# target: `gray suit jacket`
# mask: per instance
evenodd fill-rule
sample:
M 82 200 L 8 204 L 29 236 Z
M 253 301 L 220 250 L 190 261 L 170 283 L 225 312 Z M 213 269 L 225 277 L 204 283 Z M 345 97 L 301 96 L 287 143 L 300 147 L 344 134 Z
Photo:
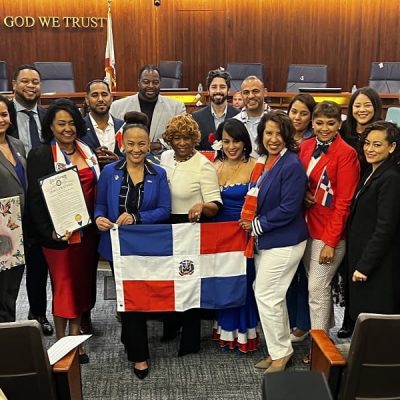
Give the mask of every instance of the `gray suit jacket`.
M 166 126 L 168 122 L 173 116 L 181 114 L 186 111 L 185 105 L 181 102 L 168 97 L 159 95 L 154 111 L 150 129 L 150 140 L 154 142 L 161 138 Z M 141 111 L 138 96 L 136 93 L 135 95 L 120 99 L 117 100 L 112 103 L 110 110 L 111 115 L 117 118 L 124 119 L 125 112 L 134 111 Z
M 3 154 L 4 153 L 0 152 L 0 198 L 5 198 L 14 196 L 19 195 L 21 203 L 21 212 L 25 211 L 24 210 L 25 202 L 25 188 L 23 188 L 13 167 Z M 26 176 L 26 168 L 25 151 L 23 143 L 20 140 L 8 135 L 6 137 L 10 146 L 22 164 L 24 168 Z

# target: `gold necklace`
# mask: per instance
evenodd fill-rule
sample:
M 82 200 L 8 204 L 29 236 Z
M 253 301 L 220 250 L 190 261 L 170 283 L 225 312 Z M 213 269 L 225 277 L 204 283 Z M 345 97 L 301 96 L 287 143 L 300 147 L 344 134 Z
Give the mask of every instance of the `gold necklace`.
M 243 163 L 242 159 L 239 163 L 238 161 L 236 168 L 233 168 L 231 172 L 228 177 L 223 181 L 225 181 L 224 184 L 220 184 L 221 191 L 223 187 L 224 188 L 231 179 L 238 171 Z M 223 160 L 221 170 L 221 176 L 224 169 L 225 163 Z

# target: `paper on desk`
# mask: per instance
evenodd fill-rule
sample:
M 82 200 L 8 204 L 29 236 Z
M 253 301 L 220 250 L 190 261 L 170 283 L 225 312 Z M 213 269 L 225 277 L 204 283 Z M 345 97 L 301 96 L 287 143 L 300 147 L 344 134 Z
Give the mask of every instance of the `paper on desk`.
M 48 356 L 50 365 L 53 365 L 68 353 L 72 350 L 91 337 L 93 335 L 76 335 L 74 336 L 68 336 L 64 337 L 59 340 L 52 346 L 48 350 Z

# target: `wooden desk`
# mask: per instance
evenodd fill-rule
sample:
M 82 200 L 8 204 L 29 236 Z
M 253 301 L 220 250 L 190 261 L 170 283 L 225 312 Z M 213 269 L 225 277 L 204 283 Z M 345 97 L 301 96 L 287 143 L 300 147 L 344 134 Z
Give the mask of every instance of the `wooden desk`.
M 206 106 L 209 100 L 208 92 L 203 92 L 199 94 L 199 98 L 197 92 L 161 92 L 163 96 L 171 97 L 181 101 L 185 104 L 188 112 L 192 112 L 202 107 L 195 104 L 200 100 Z M 42 94 L 41 99 L 41 104 L 46 108 L 53 100 L 60 98 L 68 98 L 75 102 L 80 108 L 85 108 L 84 100 L 86 92 L 77 92 L 75 93 Z M 291 99 L 298 93 L 278 92 L 267 92 L 266 100 L 273 109 L 287 109 Z M 318 102 L 326 100 L 331 100 L 337 102 L 347 113 L 347 108 L 351 95 L 349 92 L 343 92 L 341 93 L 310 93 L 315 99 Z M 400 107 L 400 93 L 381 93 L 379 95 L 382 101 L 385 110 L 389 107 Z M 137 92 L 114 92 L 114 100 L 135 94 Z

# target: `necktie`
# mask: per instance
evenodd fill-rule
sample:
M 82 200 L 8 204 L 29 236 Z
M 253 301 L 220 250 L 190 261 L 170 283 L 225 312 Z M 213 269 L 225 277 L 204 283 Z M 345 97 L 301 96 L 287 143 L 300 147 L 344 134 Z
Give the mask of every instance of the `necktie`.
M 323 153 L 327 153 L 327 152 L 329 148 L 329 144 L 317 144 L 316 150 L 315 148 L 313 155 L 313 158 L 317 158 Z
M 34 115 L 36 113 L 30 110 L 22 110 L 20 111 L 29 116 L 29 130 L 32 148 L 38 147 L 41 143 L 39 136 L 39 132 L 38 129 Z

